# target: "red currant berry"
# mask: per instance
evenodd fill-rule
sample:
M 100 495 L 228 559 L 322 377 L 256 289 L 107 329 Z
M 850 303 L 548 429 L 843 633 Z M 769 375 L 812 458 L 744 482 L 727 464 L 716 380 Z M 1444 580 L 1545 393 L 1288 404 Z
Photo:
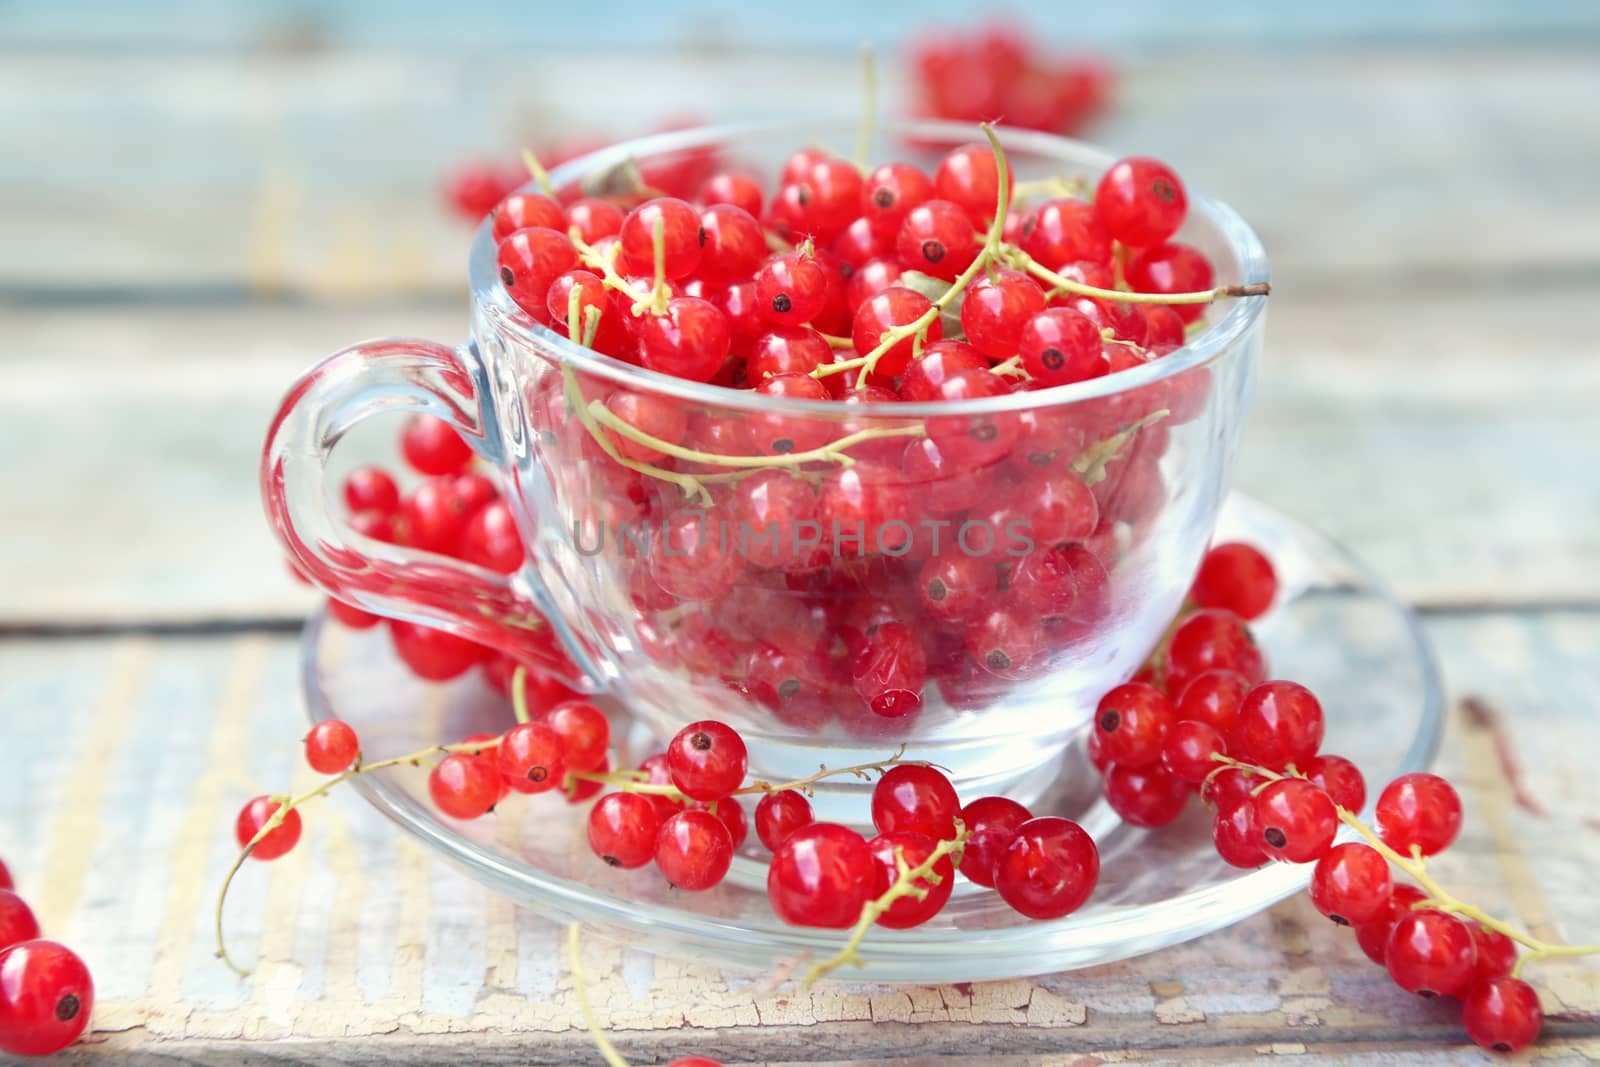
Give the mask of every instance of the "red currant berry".
M 302 831 L 302 821 L 298 810 L 290 809 L 277 826 L 258 840 L 250 854 L 253 859 L 264 861 L 274 860 L 290 852 L 299 841 Z M 281 806 L 281 802 L 268 796 L 258 796 L 245 804 L 236 819 L 235 836 L 241 848 L 247 848 Z
M 828 279 L 825 269 L 814 257 L 798 252 L 792 252 L 775 257 L 762 268 L 756 277 L 758 303 L 765 318 L 775 325 L 797 326 L 809 322 L 821 312 L 825 304 Z
M 1086 263 L 1098 266 L 1109 265 L 1112 254 L 1111 238 L 1087 201 L 1065 198 L 1046 202 L 1026 217 L 1020 236 L 1021 249 L 1034 259 L 1050 266 Z M 1057 271 L 1070 279 L 1105 288 L 1100 282 L 1110 280 L 1099 274 L 1094 277 L 1075 277 L 1065 272 Z
M 1146 321 L 1146 346 L 1153 351 L 1159 347 L 1170 350 L 1178 348 L 1184 344 L 1186 337 L 1185 321 L 1171 306 L 1161 305 L 1144 305 L 1143 310 Z
M 1353 813 L 1360 813 L 1365 805 L 1366 791 L 1364 778 L 1358 768 L 1349 760 L 1336 755 L 1317 756 L 1307 763 L 1303 770 L 1308 781 L 1327 792 L 1337 805 Z
M 665 278 L 670 281 L 682 280 L 694 273 L 701 259 L 705 238 L 699 211 L 681 199 L 665 197 L 646 201 L 628 213 L 618 233 L 622 264 L 628 273 L 640 276 L 653 276 L 655 269 L 655 248 L 654 233 L 658 220 L 663 226 L 664 268 Z
M 1195 676 L 1182 688 L 1175 705 L 1178 719 L 1202 722 L 1210 726 L 1226 739 L 1233 738 L 1244 697 L 1252 686 L 1243 676 L 1230 671 L 1218 670 L 1204 672 Z
M 1012 571 L 1009 586 L 1011 596 L 1018 605 L 1045 618 L 1066 618 L 1075 622 L 1093 624 L 1100 621 L 1109 607 L 1109 579 L 1104 566 L 1094 554 L 1081 545 L 1058 545 L 1039 548 L 1023 557 Z
M 749 832 L 749 820 L 743 806 L 736 797 L 727 797 L 708 805 L 698 803 L 692 806 L 696 809 L 711 811 L 722 823 L 728 832 L 733 849 L 736 853 L 747 839 Z
M 663 816 L 650 797 L 635 793 L 613 792 L 601 797 L 590 811 L 588 822 L 588 841 L 593 852 L 611 867 L 634 869 L 648 864 L 655 855 L 655 844 Z
M 994 884 L 1001 897 L 1020 914 L 1035 919 L 1053 919 L 1063 917 L 1080 907 L 1092 894 L 1099 877 L 1099 855 L 1093 839 L 1078 825 L 1063 818 L 1047 816 L 1028 820 L 1017 828 L 1016 835 L 996 865 Z
M 349 769 L 360 754 L 359 740 L 354 729 L 341 720 L 325 720 L 315 725 L 305 739 L 306 759 L 311 768 L 319 774 L 330 775 L 341 773 Z
M 1463 1023 L 1469 1037 L 1482 1048 L 1502 1054 L 1514 1053 L 1532 1043 L 1542 1030 L 1544 1016 L 1537 992 L 1524 981 L 1507 976 L 1477 983 L 1469 990 L 1463 1000 Z
M 1098 703 L 1094 726 L 1100 735 L 1102 750 L 1110 761 L 1120 766 L 1138 768 L 1151 766 L 1161 759 L 1165 736 L 1175 721 L 1175 713 L 1169 700 L 1159 689 L 1144 683 L 1128 683 L 1110 690 Z
M 675 297 L 668 301 L 668 311 L 662 315 L 647 314 L 638 322 L 639 361 L 648 369 L 695 381 L 709 381 L 721 368 L 731 349 L 732 335 L 729 319 L 718 307 L 705 300 L 692 297 Z
M 1212 835 L 1214 845 L 1220 857 L 1231 866 L 1243 869 L 1258 868 L 1267 862 L 1268 858 L 1259 845 L 1253 819 L 1254 804 L 1247 794 L 1222 804 L 1213 818 Z
M 1219 732 L 1205 723 L 1185 720 L 1177 722 L 1169 729 L 1164 740 L 1161 755 L 1162 763 L 1166 769 L 1189 784 L 1197 786 L 1222 765 L 1214 759 L 1213 755 L 1226 755 L 1227 743 Z
M 833 823 L 814 823 L 794 830 L 775 852 L 768 873 L 767 892 L 775 914 L 792 925 L 839 929 L 850 927 L 858 921 L 863 907 L 871 898 L 877 867 L 866 841 L 852 829 Z
M 78 1039 L 87 1027 L 94 1005 L 94 986 L 88 970 L 80 958 L 61 944 L 44 940 L 29 940 L 0 951 L 0 1051 L 21 1056 L 44 1056 L 60 1051 Z
M 610 413 L 634 430 L 672 445 L 682 444 L 688 429 L 688 415 L 681 403 L 667 397 L 620 389 L 606 398 L 605 405 Z M 622 457 L 640 462 L 653 462 L 665 454 L 653 446 L 640 441 L 626 433 L 608 428 L 605 432 Z
M 667 748 L 667 761 L 673 784 L 691 799 L 709 802 L 727 797 L 740 787 L 746 774 L 748 758 L 745 743 L 736 731 L 721 722 L 706 720 L 688 724 L 674 738 Z
M 765 794 L 757 805 L 754 821 L 758 837 L 764 846 L 775 852 L 793 832 L 814 822 L 811 804 L 799 790 L 787 789 Z
M 1190 794 L 1187 784 L 1157 764 L 1142 768 L 1136 768 L 1113 764 L 1106 773 L 1103 785 L 1107 803 L 1123 821 L 1137 827 L 1153 829 L 1172 823 L 1183 811 Z
M 851 315 L 870 297 L 899 283 L 904 273 L 897 260 L 892 255 L 872 259 L 858 267 L 849 277 L 846 287 L 846 306 Z
M 1301 779 L 1281 779 L 1270 783 L 1255 795 L 1253 818 L 1261 848 L 1271 858 L 1297 863 L 1311 862 L 1323 856 L 1331 846 L 1338 829 L 1338 816 L 1332 801 L 1323 791 Z
M 1215 283 L 1213 267 L 1200 251 L 1186 244 L 1169 243 L 1147 249 L 1135 257 L 1128 265 L 1125 272 L 1126 280 L 1136 292 L 1166 294 L 1212 290 Z M 1196 321 L 1204 312 L 1205 304 L 1175 304 L 1170 307 L 1185 323 Z
M 930 766 L 899 765 L 889 769 L 874 787 L 871 803 L 873 825 L 881 833 L 904 831 L 919 833 L 938 841 L 953 838 L 960 805 L 955 789 L 945 775 Z
M 990 359 L 998 361 L 1007 359 L 1017 353 L 1025 325 L 1046 308 L 1045 293 L 1032 278 L 1017 271 L 999 270 L 991 276 L 982 274 L 968 286 L 963 298 L 960 315 L 963 329 L 972 345 Z M 1100 340 L 1097 332 L 1096 348 Z
M 602 240 L 619 234 L 624 218 L 623 212 L 615 205 L 606 200 L 595 198 L 583 198 L 571 204 L 567 211 L 569 228 L 576 228 L 580 239 L 586 243 L 592 245 Z
M 902 266 L 947 281 L 953 280 L 974 261 L 982 242 L 974 226 L 961 207 L 951 201 L 934 199 L 920 204 L 907 214 L 896 240 L 896 251 Z
M 1094 197 L 1094 211 L 1113 238 L 1129 246 L 1142 247 L 1163 242 L 1179 229 L 1187 213 L 1187 199 L 1183 185 L 1174 171 L 1164 163 L 1150 158 L 1131 157 L 1117 161 L 1101 178 Z
M 20 942 L 34 940 L 40 936 L 40 929 L 34 914 L 20 896 L 8 889 L 0 889 L 0 952 Z
M 960 870 L 971 882 L 993 888 L 998 864 L 1022 825 L 1032 818 L 1029 810 L 1016 801 L 1001 796 L 988 796 L 972 801 L 961 810 L 960 817 L 969 834 L 962 855 Z
M 605 715 L 591 703 L 580 699 L 564 701 L 547 709 L 539 719 L 559 737 L 564 749 L 566 771 L 580 773 L 594 771 L 605 760 L 610 738 L 608 721 Z
M 921 925 L 937 914 L 949 900 L 953 888 L 955 868 L 949 856 L 945 854 L 933 865 L 932 878 L 919 877 L 913 884 L 924 896 L 912 894 L 896 898 L 877 920 L 878 925 L 893 929 L 906 929 Z M 899 861 L 908 868 L 915 868 L 926 862 L 936 848 L 936 841 L 924 835 L 910 832 L 896 832 L 877 835 L 866 843 L 876 866 L 872 897 L 876 898 L 886 892 L 899 878 Z
M 1275 681 L 1258 685 L 1245 696 L 1240 709 L 1240 717 L 1233 739 L 1240 759 L 1279 772 L 1290 766 L 1302 769 L 1314 758 L 1322 742 L 1325 727 L 1323 710 L 1315 697 L 1308 689 L 1293 682 Z
M 370 511 L 393 515 L 398 509 L 400 498 L 398 488 L 393 478 L 383 469 L 372 466 L 364 466 L 352 471 L 343 484 L 343 497 L 351 513 Z
M 911 210 L 935 196 L 933 184 L 923 172 L 914 166 L 904 163 L 891 163 L 880 166 L 871 173 L 864 184 L 862 212 L 881 239 L 893 240 L 897 237 L 906 217 Z
M 1413 885 L 1395 884 L 1387 906 L 1378 917 L 1369 922 L 1356 927 L 1357 940 L 1364 953 L 1375 963 L 1384 966 L 1389 935 L 1402 917 L 1411 913 L 1413 905 L 1425 900 L 1425 895 Z
M 471 448 L 447 422 L 430 415 L 416 415 L 408 422 L 401 434 L 401 451 L 406 461 L 414 470 L 426 475 L 440 476 L 458 473 L 470 462 L 473 454 Z
M 352 629 L 370 629 L 382 621 L 381 617 L 367 612 L 353 605 L 335 598 L 328 598 L 327 605 L 329 614 L 343 625 Z
M 1226 767 L 1212 773 L 1205 781 L 1201 790 L 1202 799 L 1220 811 L 1238 800 L 1250 798 L 1255 788 L 1262 783 L 1255 775 L 1236 767 Z
M 923 608 L 929 616 L 944 624 L 961 624 L 977 616 L 996 593 L 998 579 L 995 565 L 990 560 L 962 555 L 941 554 L 927 561 L 918 575 L 917 586 Z
M 1415 847 L 1425 856 L 1433 855 L 1446 849 L 1457 838 L 1462 822 L 1461 801 L 1455 789 L 1442 777 L 1426 773 L 1412 773 L 1401 776 L 1388 784 L 1379 796 L 1375 813 L 1375 824 L 1379 837 L 1396 851 L 1409 856 Z
M 704 236 L 702 255 L 694 273 L 707 285 L 726 285 L 747 279 L 759 269 L 767 254 L 765 235 L 757 218 L 740 207 L 724 204 L 709 206 L 700 216 Z
M 1390 934 L 1385 956 L 1385 965 L 1392 979 L 1403 989 L 1426 997 L 1459 995 L 1466 991 L 1474 976 L 1476 964 L 1476 947 L 1468 923 L 1450 914 L 1432 909 L 1412 910 L 1398 920 Z
M 833 362 L 833 349 L 819 332 L 806 327 L 788 327 L 778 326 L 764 333 L 753 343 L 747 356 L 747 366 L 750 381 L 758 384 L 768 378 L 786 374 L 808 374 L 817 367 Z
M 1469 923 L 1477 951 L 1477 964 L 1475 970 L 1475 982 L 1482 982 L 1509 976 L 1516 963 L 1518 954 L 1517 944 L 1507 935 L 1498 931 L 1489 929 L 1477 923 Z
M 853 649 L 851 659 L 851 679 L 854 689 L 876 715 L 892 719 L 911 715 L 920 709 L 927 672 L 926 656 L 916 634 L 909 628 L 899 622 L 884 622 L 863 636 Z
M 670 884 L 685 891 L 703 891 L 720 883 L 730 869 L 734 848 L 728 828 L 719 817 L 706 810 L 689 809 L 676 813 L 661 824 L 655 839 L 653 857 L 657 866 Z
M 564 741 L 557 732 L 540 721 L 517 724 L 507 731 L 498 749 L 497 763 L 499 772 L 512 790 L 525 794 L 535 794 L 549 791 L 561 786 L 567 772 Z
M 1253 685 L 1265 680 L 1265 660 L 1244 622 L 1230 613 L 1216 610 L 1201 610 L 1192 613 L 1182 620 L 1168 641 L 1163 674 L 1168 691 L 1182 693 L 1184 687 L 1198 675 L 1213 670 L 1230 670 L 1243 676 Z
M 709 178 L 701 189 L 699 200 L 706 205 L 729 204 L 739 207 L 758 219 L 762 215 L 763 195 L 760 183 L 753 178 L 742 174 L 720 173 Z
M 568 224 L 567 214 L 557 202 L 549 197 L 538 193 L 514 192 L 507 196 L 494 208 L 492 235 L 497 244 L 516 230 L 538 227 L 564 232 Z
M 1275 571 L 1266 556 L 1248 544 L 1233 542 L 1214 546 L 1205 555 L 1191 589 L 1191 597 L 1201 607 L 1227 610 L 1248 621 L 1256 619 L 1267 611 L 1276 596 L 1278 583 Z
M 565 233 L 545 228 L 529 228 L 515 231 L 502 240 L 497 249 L 497 263 L 502 284 L 520 308 L 540 319 L 547 313 L 546 298 L 552 283 L 559 276 L 573 269 L 578 263 L 577 251 Z
M 445 555 L 454 554 L 467 524 L 472 517 L 468 502 L 461 493 L 460 476 L 431 478 L 419 485 L 402 502 L 398 528 L 403 542 L 424 551 Z M 382 516 L 375 512 L 364 512 L 362 516 Z
M 1105 358 L 1099 325 L 1071 308 L 1047 308 L 1026 320 L 1020 330 L 1017 347 L 1023 365 L 1034 380 L 1046 386 L 1063 385 L 1101 376 L 1109 372 L 1109 364 Z
M 746 558 L 735 551 L 729 551 L 720 536 L 717 521 L 709 521 L 705 512 L 697 509 L 685 508 L 668 516 L 655 531 L 648 562 L 649 573 L 661 589 L 683 600 L 696 601 L 713 601 L 724 595 L 736 585 L 745 568 Z
M 445 815 L 458 820 L 472 820 L 487 814 L 501 798 L 501 775 L 490 760 L 473 754 L 451 753 L 432 769 L 428 781 L 429 794 L 435 806 Z
M 937 400 L 939 387 L 954 374 L 969 370 L 989 370 L 990 361 L 972 345 L 959 341 L 939 341 L 924 348 L 921 355 L 910 363 L 903 374 L 899 392 L 900 399 L 908 402 Z
M 457 677 L 481 661 L 486 650 L 475 643 L 430 627 L 400 620 L 389 620 L 388 624 L 393 645 L 398 656 L 414 674 L 425 680 L 442 681 Z
M 961 207 L 976 228 L 987 229 L 993 220 L 998 206 L 999 180 L 998 165 L 992 149 L 986 144 L 973 143 L 955 148 L 944 157 L 936 170 L 935 185 L 936 195 Z M 1014 185 L 1014 175 L 1007 169 L 1007 198 Z
M 839 260 L 847 275 L 871 261 L 894 253 L 891 243 L 878 235 L 867 218 L 863 216 L 855 219 L 836 237 L 831 247 L 831 253 Z
M 1310 899 L 1317 910 L 1339 925 L 1360 926 L 1380 918 L 1388 908 L 1393 886 L 1387 860 L 1373 848 L 1358 842 L 1337 844 L 1316 862 L 1309 888 Z
M 458 553 L 462 560 L 501 574 L 514 574 L 527 559 L 520 532 L 509 504 L 501 500 L 496 500 L 479 510 L 468 523 L 459 540 Z
M 893 285 L 873 295 L 858 307 L 853 318 L 852 341 L 855 352 L 864 356 L 876 350 L 891 329 L 911 324 L 932 310 L 932 302 L 913 290 Z M 913 338 L 907 335 L 878 357 L 877 373 L 884 378 L 895 378 L 905 371 L 912 358 Z M 942 325 L 936 315 L 930 323 L 926 336 L 928 343 L 942 339 Z
M 792 195 L 799 214 L 800 231 L 828 241 L 861 212 L 864 182 L 859 171 L 850 161 L 824 156 L 813 161 L 803 174 L 791 179 Z
M 747 418 L 747 426 L 754 449 L 768 455 L 786 455 L 810 451 L 824 445 L 836 432 L 835 426 L 824 419 L 799 417 L 762 411 Z M 789 373 L 767 378 L 760 382 L 755 391 L 761 395 L 796 400 L 825 401 L 831 397 L 826 388 L 819 380 L 802 373 Z

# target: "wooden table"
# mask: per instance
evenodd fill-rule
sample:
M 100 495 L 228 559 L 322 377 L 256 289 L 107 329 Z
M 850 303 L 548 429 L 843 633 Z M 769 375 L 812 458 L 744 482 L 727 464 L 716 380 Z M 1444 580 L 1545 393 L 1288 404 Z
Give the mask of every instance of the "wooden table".
M 551 923 L 488 894 L 410 844 L 352 794 L 321 807 L 302 849 L 241 882 L 231 913 L 263 961 L 255 979 L 239 983 L 210 956 L 208 901 L 231 855 L 231 817 L 243 798 L 299 780 L 295 626 L 313 599 L 288 580 L 259 512 L 252 469 L 269 413 L 291 375 L 325 350 L 382 332 L 456 339 L 465 328 L 464 235 L 432 208 L 433 178 L 455 153 L 509 145 L 518 129 L 644 123 L 629 75 L 664 89 L 663 106 L 731 117 L 854 108 L 849 61 L 724 56 L 633 61 L 582 53 L 530 65 L 500 54 L 458 60 L 351 50 L 228 53 L 9 52 L 0 72 L 0 439 L 5 507 L 0 509 L 0 849 L 48 928 L 91 961 L 100 989 L 93 1036 L 65 1062 L 594 1062 Z M 1349 543 L 1421 607 L 1456 696 L 1477 695 L 1492 716 L 1453 713 L 1441 763 L 1466 794 L 1468 826 L 1440 876 L 1546 936 L 1593 939 L 1600 926 L 1592 885 L 1600 857 L 1600 612 L 1600 347 L 1593 338 L 1600 218 L 1592 183 L 1600 157 L 1600 50 L 1574 45 L 1533 50 L 1244 53 L 1132 67 L 1103 142 L 1161 153 L 1256 222 L 1275 260 L 1268 362 L 1243 454 L 1239 485 Z M 747 978 L 590 939 L 587 951 L 599 1016 L 634 1063 L 696 1052 L 731 1061 L 1218 1062 L 1312 1053 L 1333 1062 L 1477 1063 L 1450 1008 L 1399 995 L 1341 933 L 1296 899 L 1223 932 L 1139 960 L 1035 980 L 921 988 L 848 983 L 774 996 Z M 1600 970 L 1573 962 L 1538 971 L 1551 1022 L 1537 1054 L 1563 1063 L 1600 1059 Z M 609 91 L 574 101 L 562 90 L 578 73 Z

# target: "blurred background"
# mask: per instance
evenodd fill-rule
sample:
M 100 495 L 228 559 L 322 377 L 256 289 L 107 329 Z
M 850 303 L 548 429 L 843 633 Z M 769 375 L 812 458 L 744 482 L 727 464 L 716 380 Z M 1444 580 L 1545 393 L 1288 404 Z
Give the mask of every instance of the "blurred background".
M 287 575 L 259 510 L 254 466 L 268 419 L 293 376 L 329 350 L 382 333 L 460 340 L 467 326 L 465 263 L 473 206 L 515 177 L 518 148 L 533 145 L 549 162 L 593 144 L 685 122 L 859 113 L 861 44 L 880 56 L 883 114 L 994 110 L 1173 163 L 1192 186 L 1231 202 L 1258 228 L 1274 261 L 1268 360 L 1242 458 L 1240 486 L 1348 542 L 1412 599 L 1432 608 L 1592 602 L 1600 595 L 1600 360 L 1590 327 L 1600 284 L 1600 5 L 1584 0 L 1190 4 L 1177 0 L 1015 5 L 803 3 L 424 4 L 420 0 L 0 3 L 0 619 L 0 631 L 75 631 L 126 626 L 292 625 L 315 599 Z

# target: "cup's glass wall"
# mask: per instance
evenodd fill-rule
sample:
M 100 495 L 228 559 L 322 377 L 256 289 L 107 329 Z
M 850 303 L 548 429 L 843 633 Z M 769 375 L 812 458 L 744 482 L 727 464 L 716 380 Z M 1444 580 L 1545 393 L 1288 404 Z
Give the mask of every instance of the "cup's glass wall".
M 791 404 L 660 377 L 580 350 L 529 320 L 497 290 L 488 240 L 481 237 L 474 256 L 475 340 L 493 390 L 500 449 L 520 503 L 533 566 L 587 665 L 663 737 L 698 717 L 732 722 L 750 743 L 756 773 L 803 776 L 817 766 L 876 759 L 901 742 L 953 769 L 961 787 L 1025 792 L 1028 773 L 1044 769 L 1087 721 L 1099 696 L 1138 669 L 1178 607 L 1213 528 L 1248 402 L 1261 342 L 1260 308 L 1219 305 L 1194 348 L 1114 378 L 972 406 Z M 771 180 L 785 155 L 806 143 L 844 145 L 848 128 L 746 130 L 680 148 L 675 158 L 715 156 Z M 1216 264 L 1219 283 L 1262 279 L 1255 240 L 1229 210 L 1200 200 L 1180 238 L 1201 247 Z M 1025 134 L 1007 140 L 1019 179 L 1093 174 L 1107 160 L 1095 151 L 1053 138 Z M 641 407 L 683 431 L 679 447 L 665 451 L 628 433 Z M 893 131 L 879 142 L 876 158 L 937 156 Z M 614 154 L 577 166 L 598 182 L 624 157 Z

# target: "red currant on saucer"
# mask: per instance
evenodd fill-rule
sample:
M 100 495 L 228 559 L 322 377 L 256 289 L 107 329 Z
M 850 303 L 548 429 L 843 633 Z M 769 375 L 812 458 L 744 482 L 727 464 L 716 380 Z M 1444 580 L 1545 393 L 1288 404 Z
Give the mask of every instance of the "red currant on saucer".
M 1476 965 L 1476 946 L 1468 924 L 1454 915 L 1431 909 L 1410 911 L 1399 919 L 1390 933 L 1385 956 L 1385 964 L 1391 977 L 1403 989 L 1426 997 L 1459 995 L 1465 991 L 1474 977 Z
M 1544 1016 L 1537 993 L 1526 982 L 1507 976 L 1481 982 L 1471 988 L 1463 999 L 1463 1022 L 1469 1037 L 1482 1048 L 1504 1054 L 1516 1052 L 1530 1044 L 1537 1038 L 1542 1028 Z
M 721 722 L 707 720 L 688 724 L 674 738 L 667 748 L 667 762 L 673 784 L 686 795 L 696 800 L 710 802 L 729 796 L 743 784 L 748 762 L 746 744 L 736 731 Z
M 1003 899 L 1021 914 L 1034 919 L 1056 919 L 1071 913 L 1088 899 L 1098 881 L 1099 854 L 1092 838 L 1076 824 L 1063 818 L 1048 816 L 1027 820 L 1017 828 L 1015 837 L 996 864 L 994 886 Z
M 706 810 L 688 809 L 674 814 L 660 825 L 653 847 L 653 857 L 659 870 L 673 886 L 688 891 L 702 891 L 717 885 L 725 876 L 732 863 L 733 845 L 728 828 L 718 816 Z
M 877 920 L 878 925 L 893 929 L 904 929 L 921 925 L 938 913 L 949 899 L 953 888 L 955 867 L 947 854 L 933 865 L 933 878 L 919 878 L 912 884 L 924 894 L 919 898 L 915 893 L 897 898 Z M 922 834 L 900 831 L 880 834 L 866 842 L 877 867 L 871 897 L 882 896 L 899 877 L 897 858 L 908 868 L 915 868 L 926 862 L 936 848 L 936 841 Z
M 767 887 L 769 900 L 778 917 L 794 925 L 841 929 L 851 926 L 859 920 L 861 909 L 871 897 L 878 867 L 865 840 L 852 829 L 833 823 L 813 823 L 793 831 L 774 853 L 769 869 Z
M 937 841 L 951 838 L 956 830 L 954 824 L 961 807 L 955 790 L 947 777 L 935 768 L 925 766 L 899 765 L 890 768 L 874 787 L 871 803 L 873 824 L 881 834 L 902 831 L 919 833 Z
M 643 867 L 654 858 L 657 835 L 663 819 L 651 797 L 635 793 L 611 792 L 601 797 L 590 811 L 588 822 L 588 840 L 592 851 L 610 866 L 628 869 Z

